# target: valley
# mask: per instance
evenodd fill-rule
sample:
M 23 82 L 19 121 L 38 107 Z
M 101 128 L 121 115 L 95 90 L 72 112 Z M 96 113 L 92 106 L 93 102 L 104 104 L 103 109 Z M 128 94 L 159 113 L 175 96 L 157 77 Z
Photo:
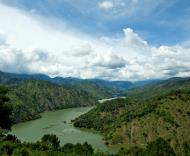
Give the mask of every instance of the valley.
M 152 83 L 137 86 L 138 83 L 130 83 L 131 87 L 124 89 L 121 86 L 122 83 L 125 87 L 126 82 L 119 82 L 119 85 L 115 85 L 116 82 L 108 82 L 100 80 L 78 80 L 72 84 L 60 84 L 56 83 L 51 80 L 41 80 L 41 76 L 34 79 L 32 77 L 25 79 L 26 75 L 22 78 L 14 75 L 5 73 L 4 76 L 1 75 L 0 83 L 2 88 L 2 97 L 6 92 L 7 100 L 6 105 L 11 106 L 10 125 L 13 125 L 8 135 L 15 136 L 20 142 L 30 144 L 28 147 L 29 150 L 37 150 L 33 146 L 39 145 L 41 151 L 43 148 L 43 138 L 46 134 L 55 135 L 59 141 L 59 148 L 66 148 L 70 144 L 78 146 L 89 146 L 84 143 L 89 143 L 95 153 L 101 150 L 101 155 L 109 155 L 114 154 L 120 156 L 126 155 L 126 153 L 133 155 L 138 152 L 145 156 L 147 152 L 156 152 L 152 146 L 158 147 L 157 151 L 164 151 L 164 146 L 168 146 L 172 155 L 177 155 L 190 153 L 188 149 L 190 140 L 189 136 L 190 118 L 190 78 L 173 78 Z M 59 77 L 59 83 L 64 79 Z M 5 80 L 9 82 L 9 85 L 6 85 Z M 14 83 L 11 86 L 12 78 Z M 74 149 L 73 153 L 78 153 Z M 23 144 L 24 148 L 27 145 Z

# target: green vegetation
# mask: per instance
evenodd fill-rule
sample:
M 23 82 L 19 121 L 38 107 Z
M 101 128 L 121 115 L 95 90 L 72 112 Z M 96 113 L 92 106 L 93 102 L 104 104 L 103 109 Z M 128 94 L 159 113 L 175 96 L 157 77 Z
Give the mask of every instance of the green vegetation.
M 179 78 L 175 77 L 177 78 L 172 78 L 155 83 L 151 84 L 148 84 L 143 87 L 137 87 L 126 91 L 126 96 L 128 97 L 132 97 L 136 99 L 143 100 L 148 99 L 153 97 L 158 96 L 164 95 L 176 90 L 181 89 L 185 89 L 190 88 L 190 78 Z
M 6 129 L 10 129 L 11 123 L 11 121 L 9 117 L 11 114 L 12 109 L 11 105 L 10 105 L 6 103 L 10 100 L 9 99 L 6 94 L 7 94 L 8 90 L 9 89 L 0 86 L 0 130 L 1 128 Z
M 39 114 L 40 113 L 47 110 L 53 110 L 66 108 L 77 107 L 94 105 L 96 102 L 95 98 L 93 97 L 87 92 L 83 90 L 74 88 L 69 88 L 57 85 L 44 81 L 32 80 L 28 80 L 20 85 L 10 88 L 8 95 L 10 99 L 10 102 L 13 106 L 13 111 L 11 117 L 11 119 L 15 122 L 20 122 L 38 118 L 40 117 Z
M 49 76 L 42 74 L 35 74 L 31 75 L 23 74 L 18 74 L 8 73 L 0 71 L 0 83 L 1 85 L 10 86 L 16 86 L 20 85 L 26 81 L 29 80 L 43 81 L 50 82 L 57 85 L 62 86 L 69 88 L 82 90 L 89 93 L 91 96 L 97 100 L 108 97 L 112 97 L 122 93 L 132 85 L 132 83 L 127 81 L 107 81 L 96 79 L 80 79 L 76 78 L 68 77 L 65 78 L 61 77 L 50 78 Z
M 122 147 L 117 154 L 110 154 L 115 156 L 173 156 L 177 155 L 182 156 L 190 156 L 190 138 L 189 134 L 190 122 L 190 78 L 174 78 L 145 86 L 128 90 L 126 99 L 116 99 L 111 101 L 107 101 L 103 103 L 96 103 L 97 99 L 109 97 L 117 93 L 117 89 L 109 86 L 112 84 L 97 80 L 87 80 L 89 81 L 73 80 L 74 85 L 65 85 L 62 78 L 52 80 L 48 77 L 42 75 L 38 75 L 32 80 L 26 75 L 17 76 L 9 74 L 7 79 L 0 75 L 0 83 L 5 85 L 9 88 L 0 87 L 0 128 L 9 130 L 12 123 L 20 122 L 35 119 L 40 117 L 39 113 L 48 110 L 53 110 L 73 107 L 88 106 L 97 104 L 96 108 L 74 120 L 74 126 L 82 128 L 91 128 L 101 132 L 104 136 L 105 142 L 108 146 L 118 145 Z M 5 155 L 22 156 L 27 155 L 52 156 L 54 155 L 59 156 L 63 155 L 70 156 L 105 156 L 109 154 L 96 151 L 87 143 L 74 145 L 69 143 L 61 147 L 60 142 L 56 135 L 50 134 L 44 135 L 41 140 L 35 143 L 23 143 L 14 136 L 5 134 L 2 129 L 0 135 L 0 155 Z M 123 83 L 119 82 L 115 84 L 123 89 Z
M 182 156 L 186 156 L 190 155 L 190 138 L 189 134 L 190 120 L 190 92 L 189 81 L 185 79 L 184 86 L 180 79 L 180 83 L 177 81 L 176 83 L 172 82 L 172 86 L 166 83 L 162 89 L 158 89 L 156 94 L 156 89 L 149 88 L 150 95 L 145 92 L 143 99 L 139 99 L 141 92 L 133 89 L 126 99 L 117 99 L 98 104 L 96 108 L 74 120 L 74 126 L 88 128 L 92 128 L 101 132 L 104 134 L 106 144 L 110 145 L 121 145 L 122 147 L 117 154 L 109 154 L 96 151 L 87 143 L 75 145 L 68 143 L 63 146 L 60 146 L 60 142 L 56 135 L 50 134 L 44 135 L 41 140 L 35 143 L 22 142 L 16 137 L 8 134 L 0 133 L 0 155 L 27 156 L 80 156 L 127 156 L 125 155 L 134 156 L 173 156 L 177 155 Z M 36 80 L 27 80 L 29 81 L 24 81 L 19 85 L 9 88 L 9 92 L 5 87 L 0 87 L 0 115 L 4 117 L 0 119 L 0 127 L 4 129 L 9 129 L 11 125 L 10 115 L 12 110 L 11 119 L 16 122 L 24 121 L 39 117 L 38 113 L 46 110 L 50 110 L 80 106 L 86 106 L 95 104 L 95 92 L 88 92 L 81 88 L 69 87 L 65 87 L 48 82 Z
M 141 148 L 137 146 L 134 146 L 130 148 L 121 148 L 117 154 L 101 153 L 103 152 L 98 151 L 94 151 L 94 150 L 91 145 L 85 142 L 86 143 L 80 144 L 78 143 L 74 145 L 70 143 L 65 144 L 64 146 L 60 146 L 59 143 L 59 139 L 54 135 L 47 134 L 42 137 L 41 141 L 37 141 L 36 143 L 25 143 L 27 142 L 21 143 L 15 136 L 11 135 L 7 135 L 1 134 L 0 139 L 0 155 L 5 156 L 127 156 L 125 155 L 134 156 L 166 156 L 175 156 L 174 150 L 171 147 L 168 143 L 168 142 L 160 138 L 154 141 L 149 143 L 145 148 Z
M 5 156 L 9 155 L 12 156 L 78 156 L 82 155 L 86 156 L 90 156 L 94 155 L 94 150 L 92 147 L 92 146 L 85 142 L 84 144 L 79 144 L 79 143 L 75 145 L 68 143 L 61 147 L 59 144 L 59 142 L 58 138 L 54 135 L 44 135 L 41 140 L 35 143 L 21 143 L 15 136 L 9 135 L 1 135 L 0 140 L 0 155 Z M 104 155 L 103 152 L 102 155 Z
M 148 143 L 149 144 L 145 147 L 147 148 L 141 148 L 137 146 L 134 146 L 130 148 L 121 148 L 119 152 L 118 151 L 118 156 L 127 156 L 125 155 L 130 156 L 174 156 L 176 155 L 174 151 L 168 143 L 167 141 L 166 141 L 162 138 L 158 138 L 158 139 L 152 142 Z
M 145 145 L 149 142 L 151 142 L 161 137 L 165 139 L 168 142 L 178 155 L 183 155 L 184 151 L 187 150 L 185 153 L 189 152 L 188 148 L 190 145 L 189 126 L 190 128 L 190 114 L 189 116 L 190 108 L 190 90 L 187 85 L 187 88 L 179 89 L 170 92 L 159 96 L 154 96 L 148 97 L 143 100 L 139 100 L 136 95 L 133 97 L 131 96 L 125 99 L 117 99 L 100 104 L 95 108 L 89 112 L 81 116 L 74 120 L 74 126 L 88 128 L 92 128 L 101 132 L 104 134 L 106 144 L 111 145 L 123 144 L 124 146 L 135 145 Z M 134 148 L 134 151 L 138 152 L 140 149 Z M 153 145 L 151 148 L 156 149 Z
M 0 84 L 8 87 L 9 89 L 8 96 L 10 99 L 9 103 L 13 105 L 13 111 L 11 117 L 12 121 L 15 123 L 41 118 L 40 117 L 39 113 L 49 110 L 53 110 L 66 108 L 86 106 L 90 106 L 96 104 L 97 100 L 104 98 L 108 98 L 113 96 L 117 94 L 122 87 L 127 88 L 132 83 L 128 82 L 111 82 L 100 80 L 84 80 L 73 78 L 60 78 L 62 77 L 51 78 L 46 75 L 40 74 L 31 75 L 21 74 L 15 74 L 3 72 L 0 71 Z

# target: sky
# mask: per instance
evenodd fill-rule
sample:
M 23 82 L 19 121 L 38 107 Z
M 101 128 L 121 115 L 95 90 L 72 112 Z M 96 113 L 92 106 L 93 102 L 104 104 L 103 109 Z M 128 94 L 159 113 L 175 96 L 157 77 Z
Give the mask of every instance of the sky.
M 91 78 L 96 78 L 110 80 L 134 81 L 152 79 L 164 79 L 172 77 L 190 77 L 190 0 L 172 0 L 168 1 L 164 0 L 72 0 L 0 0 L 0 70 L 8 72 L 19 73 L 42 73 L 53 77 L 57 76 L 68 77 Z

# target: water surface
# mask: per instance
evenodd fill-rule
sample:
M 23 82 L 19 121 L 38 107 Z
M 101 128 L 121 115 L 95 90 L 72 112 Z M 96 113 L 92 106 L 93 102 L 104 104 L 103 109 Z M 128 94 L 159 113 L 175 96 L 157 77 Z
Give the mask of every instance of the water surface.
M 99 103 L 103 103 L 107 101 L 110 101 L 116 99 L 121 99 L 119 98 L 124 99 L 126 99 L 126 97 L 122 96 L 118 97 L 110 98 L 98 100 Z
M 35 120 L 17 124 L 12 127 L 12 131 L 11 133 L 17 136 L 21 141 L 34 142 L 41 139 L 41 137 L 45 134 L 55 134 L 59 137 L 61 145 L 65 144 L 66 143 L 82 143 L 87 142 L 91 144 L 95 149 L 98 149 L 104 151 L 109 151 L 113 152 L 114 150 L 105 145 L 103 141 L 103 136 L 99 133 L 89 130 L 85 130 L 79 129 L 74 127 L 71 121 L 82 114 L 86 113 L 87 112 L 94 107 L 82 107 L 80 108 L 72 108 L 54 111 L 52 112 L 45 112 L 41 114 L 42 118 Z

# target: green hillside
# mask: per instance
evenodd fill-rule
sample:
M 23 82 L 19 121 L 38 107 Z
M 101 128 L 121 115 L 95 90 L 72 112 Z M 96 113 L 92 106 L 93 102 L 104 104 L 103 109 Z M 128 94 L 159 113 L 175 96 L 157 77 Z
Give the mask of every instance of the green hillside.
M 83 79 L 68 77 L 58 77 L 52 78 L 47 75 L 41 74 L 30 74 L 32 75 L 26 74 L 21 74 L 9 73 L 0 71 L 0 84 L 4 86 L 8 86 L 10 87 L 19 85 L 23 83 L 27 80 L 36 80 L 49 82 L 54 84 L 70 88 L 74 88 L 83 89 L 83 90 L 88 92 L 94 97 L 98 100 L 105 97 L 111 97 L 119 95 L 125 93 L 123 92 L 131 86 L 132 86 L 132 83 L 128 81 L 109 81 L 97 79 Z
M 74 125 L 77 127 L 92 128 L 99 131 L 103 133 L 105 137 L 105 142 L 110 145 L 124 145 L 124 147 L 134 145 L 142 146 L 161 137 L 167 140 L 168 143 L 174 148 L 176 153 L 182 153 L 186 146 L 190 144 L 189 127 L 190 129 L 190 90 L 188 86 L 183 89 L 178 89 L 162 95 L 158 96 L 151 96 L 151 98 L 146 97 L 146 100 L 141 100 L 133 98 L 122 99 L 118 99 L 110 101 L 105 102 L 99 105 L 88 113 L 81 116 L 74 121 Z
M 6 134 L 6 131 L 2 130 L 1 128 L 5 129 L 10 128 L 10 124 L 9 114 L 10 114 L 12 110 L 11 105 L 7 103 L 10 100 L 7 96 L 7 89 L 2 87 L 0 87 L 0 116 L 3 117 L 0 121 L 0 155 L 4 155 L 23 156 L 37 156 L 35 155 L 42 156 L 77 156 L 81 155 L 88 156 L 123 156 L 130 155 L 153 156 L 157 155 L 162 156 L 175 156 L 174 150 L 171 147 L 168 143 L 168 142 L 161 138 L 156 139 L 155 141 L 151 142 L 146 146 L 142 147 L 135 146 L 131 146 L 131 148 L 121 148 L 118 153 L 114 154 L 103 153 L 98 151 L 94 151 L 94 150 L 90 144 L 86 143 L 82 144 L 78 143 L 74 145 L 70 143 L 65 144 L 64 146 L 60 146 L 60 142 L 56 135 L 51 134 L 47 134 L 42 137 L 41 140 L 34 143 L 21 142 L 17 137 L 9 134 Z M 112 106 L 107 109 L 104 107 L 102 107 L 102 110 L 107 111 L 113 111 L 113 110 Z M 183 152 L 189 154 L 187 150 L 186 150 Z M 186 146 L 186 149 L 188 149 L 189 146 Z
M 170 91 L 175 91 L 177 89 L 181 89 L 190 88 L 190 78 L 182 78 L 174 77 L 176 78 L 172 78 L 165 80 L 160 81 L 156 83 L 150 84 L 148 84 L 143 87 L 138 87 L 131 89 L 127 90 L 125 94 L 126 96 L 135 98 L 141 100 L 147 99 L 152 97 L 166 94 L 172 92 Z
M 9 93 L 10 101 L 13 105 L 13 112 L 11 117 L 14 122 L 20 122 L 35 119 L 40 117 L 39 113 L 48 110 L 62 109 L 65 108 L 86 106 L 93 105 L 100 99 L 112 97 L 120 93 L 122 87 L 127 88 L 132 84 L 129 82 L 114 82 L 95 79 L 90 80 L 86 80 L 74 78 L 64 78 L 60 77 L 50 78 L 49 76 L 41 74 L 35 74 L 31 75 L 25 74 L 17 74 L 4 72 L 0 71 L 0 85 L 9 87 Z
M 108 97 L 112 97 L 116 94 L 118 93 L 118 89 L 114 88 L 110 86 L 97 84 L 93 82 L 88 81 L 84 81 L 78 84 L 73 86 L 68 86 L 70 87 L 74 87 L 84 91 L 91 95 L 91 97 L 95 98 L 97 100 L 104 99 L 102 98 Z
M 19 122 L 34 119 L 40 117 L 38 113 L 48 110 L 52 110 L 65 108 L 76 107 L 94 105 L 96 102 L 96 98 L 89 93 L 81 89 L 71 88 L 60 86 L 47 82 L 43 81 L 32 80 L 28 81 L 27 81 L 20 85 L 15 87 L 10 88 L 9 91 L 8 95 L 10 99 L 10 103 L 12 103 L 13 107 L 12 120 L 15 122 Z

